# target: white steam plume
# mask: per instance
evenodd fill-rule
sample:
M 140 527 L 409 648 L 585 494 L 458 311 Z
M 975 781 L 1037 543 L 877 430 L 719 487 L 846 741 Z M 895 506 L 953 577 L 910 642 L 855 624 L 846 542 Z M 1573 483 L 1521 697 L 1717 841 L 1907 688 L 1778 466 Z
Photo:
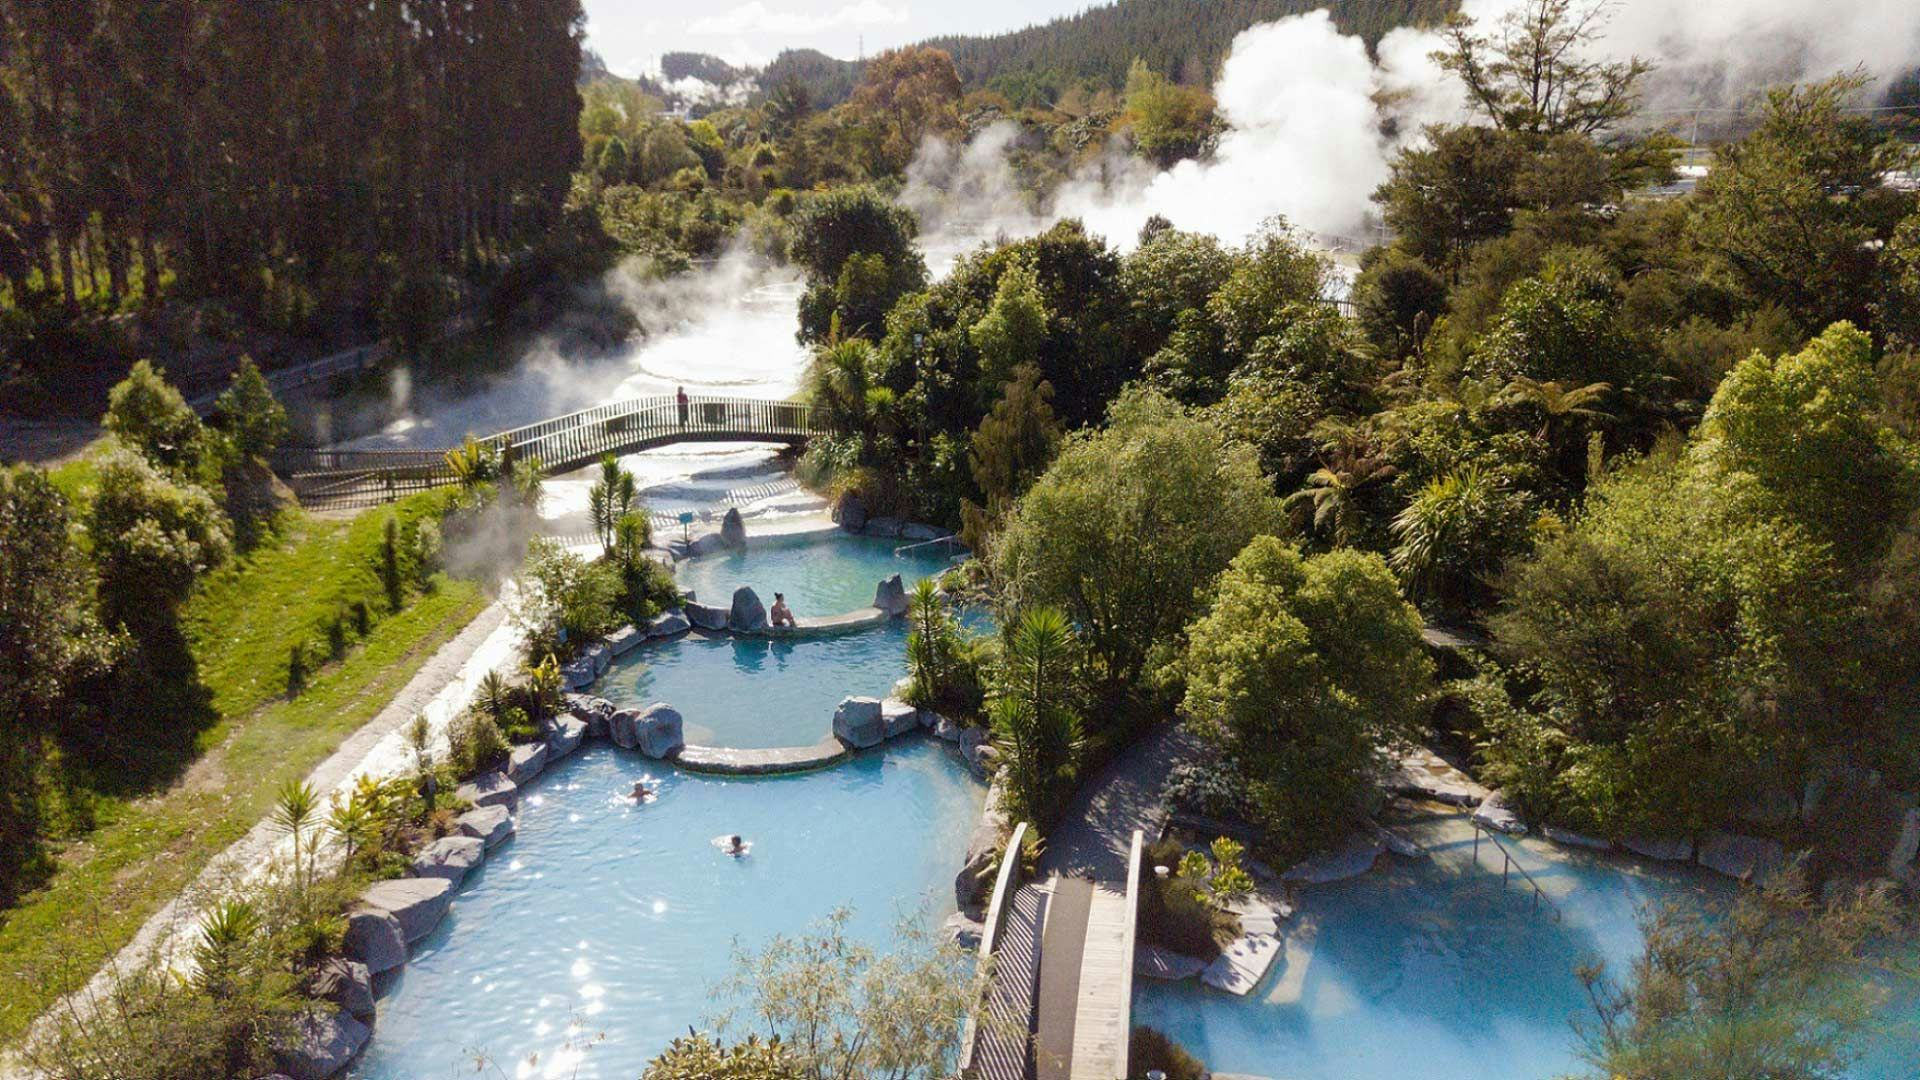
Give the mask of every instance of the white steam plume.
M 1251 28 L 1236 38 L 1213 91 L 1228 128 L 1213 156 L 1156 174 L 1115 153 L 1061 187 L 1046 214 L 1027 211 L 1003 159 L 1015 133 L 997 124 L 961 150 L 932 144 L 914 165 L 905 199 L 936 226 L 964 224 L 971 235 L 1032 233 L 1052 220 L 1075 215 L 1116 245 L 1129 246 L 1146 217 L 1159 213 L 1179 226 L 1238 242 L 1275 214 L 1325 237 L 1363 236 L 1374 219 L 1369 195 L 1386 176 L 1394 156 L 1428 124 L 1470 120 L 1458 79 L 1430 58 L 1445 42 L 1432 30 L 1400 29 L 1385 35 L 1370 58 L 1360 39 L 1340 34 L 1326 12 L 1319 11 Z M 1860 69 L 1880 83 L 1920 64 L 1920 3 L 1915 0 L 1626 0 L 1609 9 L 1595 51 L 1609 57 L 1642 56 L 1656 65 L 1644 88 L 1648 122 L 1682 122 L 1687 111 L 1745 105 L 1763 86 Z M 1525 0 L 1466 0 L 1462 10 L 1495 36 L 1503 14 L 1523 8 Z

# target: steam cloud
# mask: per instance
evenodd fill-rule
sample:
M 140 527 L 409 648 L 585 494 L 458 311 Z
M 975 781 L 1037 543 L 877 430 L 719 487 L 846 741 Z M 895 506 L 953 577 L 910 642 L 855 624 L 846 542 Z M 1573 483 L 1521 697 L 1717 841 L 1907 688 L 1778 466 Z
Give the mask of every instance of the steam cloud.
M 1430 59 L 1443 40 L 1433 32 L 1402 28 L 1387 34 L 1370 57 L 1361 40 L 1340 34 L 1325 11 L 1318 11 L 1250 28 L 1236 38 L 1213 91 L 1228 128 L 1213 156 L 1155 174 L 1114 153 L 1061 188 L 1044 214 L 1027 212 L 1003 158 L 1015 132 L 997 125 L 960 150 L 930 143 L 912 169 L 904 199 L 936 227 L 964 222 L 972 232 L 1027 234 L 1060 217 L 1080 216 L 1092 230 L 1125 247 L 1149 215 L 1163 215 L 1182 228 L 1213 233 L 1230 242 L 1244 239 L 1273 215 L 1326 238 L 1364 237 L 1375 221 L 1369 195 L 1387 176 L 1392 158 L 1428 124 L 1467 120 L 1466 100 L 1457 80 Z M 1684 123 L 1690 112 L 1743 106 L 1765 85 L 1860 69 L 1882 85 L 1920 62 L 1920 4 L 1905 0 L 1627 0 L 1609 9 L 1599 49 L 1611 57 L 1642 56 L 1657 65 L 1643 88 L 1644 115 L 1649 122 Z M 1466 0 L 1462 9 L 1489 32 L 1524 0 Z

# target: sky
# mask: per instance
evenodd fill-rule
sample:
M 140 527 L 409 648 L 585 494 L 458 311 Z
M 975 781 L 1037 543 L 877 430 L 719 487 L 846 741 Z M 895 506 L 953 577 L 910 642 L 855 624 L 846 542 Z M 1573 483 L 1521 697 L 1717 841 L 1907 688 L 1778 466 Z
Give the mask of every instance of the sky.
M 736 64 L 762 65 L 787 48 L 813 48 L 840 58 L 855 58 L 863 40 L 867 54 L 938 35 L 997 33 L 1084 10 L 1097 0 L 819 0 L 597 0 L 584 0 L 589 44 L 617 74 L 632 76 L 655 71 L 662 53 L 680 51 L 712 53 Z

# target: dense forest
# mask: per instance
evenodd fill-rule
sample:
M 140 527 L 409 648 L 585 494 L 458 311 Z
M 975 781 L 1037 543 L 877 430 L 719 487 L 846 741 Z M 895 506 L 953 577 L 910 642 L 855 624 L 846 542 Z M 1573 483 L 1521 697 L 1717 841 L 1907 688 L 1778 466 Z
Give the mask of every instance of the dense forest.
M 1235 35 L 1253 25 L 1325 7 L 1343 33 L 1359 35 L 1372 44 L 1394 27 L 1437 23 L 1457 5 L 1452 0 L 1243 0 L 1198 4 L 1187 0 L 1124 0 L 1003 35 L 937 38 L 923 44 L 949 52 L 967 90 L 992 90 L 1020 106 L 1051 104 L 1070 89 L 1120 91 L 1136 58 L 1184 85 L 1209 86 Z M 858 80 L 860 65 L 808 51 L 782 54 L 761 75 L 762 86 L 770 89 L 792 79 L 804 85 L 815 101 L 826 106 L 844 100 Z
M 15 405 L 30 405 L 103 367 L 110 383 L 125 367 L 129 328 L 112 316 L 138 312 L 147 337 L 221 337 L 232 324 L 286 336 L 357 340 L 444 312 L 464 275 L 509 259 L 553 229 L 580 153 L 576 125 L 582 16 L 578 0 L 503 0 L 496 2 L 233 4 L 192 0 L 83 0 L 52 4 L 0 2 L 0 374 Z

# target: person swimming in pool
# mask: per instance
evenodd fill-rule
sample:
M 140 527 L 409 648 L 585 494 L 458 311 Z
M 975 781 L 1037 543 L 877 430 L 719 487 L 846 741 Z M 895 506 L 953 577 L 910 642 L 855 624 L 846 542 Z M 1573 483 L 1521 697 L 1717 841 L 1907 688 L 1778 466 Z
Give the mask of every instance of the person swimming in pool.
M 784 594 L 775 592 L 775 600 L 770 612 L 770 624 L 775 627 L 793 627 L 797 624 L 795 618 L 784 598 Z
M 717 841 L 723 853 L 736 857 L 742 857 L 749 853 L 751 844 L 743 839 L 740 834 L 732 834 Z
M 654 797 L 655 791 L 644 779 L 634 782 L 631 792 L 631 798 L 636 804 L 649 801 Z

